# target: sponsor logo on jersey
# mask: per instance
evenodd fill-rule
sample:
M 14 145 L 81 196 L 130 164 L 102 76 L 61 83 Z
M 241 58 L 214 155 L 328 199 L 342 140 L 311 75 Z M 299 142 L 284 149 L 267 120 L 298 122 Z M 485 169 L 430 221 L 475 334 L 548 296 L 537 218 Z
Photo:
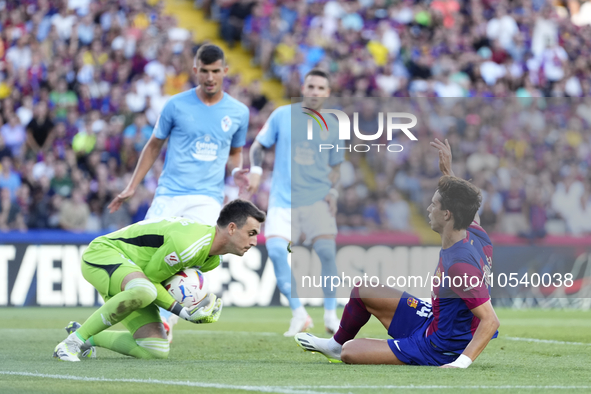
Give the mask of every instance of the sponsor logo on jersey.
M 307 166 L 315 164 L 314 156 L 315 152 L 310 144 L 306 141 L 301 143 L 300 143 L 295 147 L 295 151 L 294 162 L 298 164 Z
M 222 130 L 225 132 L 229 131 L 231 126 L 232 126 L 232 121 L 230 117 L 226 115 L 223 119 L 222 117 L 221 124 Z
M 219 146 L 212 138 L 209 134 L 197 139 L 195 146 L 195 150 L 192 156 L 196 159 L 202 161 L 213 161 L 217 159 L 217 154 Z
M 410 298 L 407 298 L 407 305 L 411 307 L 416 309 L 418 304 L 418 300 L 412 297 L 408 297 Z
M 176 253 L 177 252 L 172 252 L 164 258 L 165 262 L 170 266 L 173 266 L 179 263 L 181 261 Z

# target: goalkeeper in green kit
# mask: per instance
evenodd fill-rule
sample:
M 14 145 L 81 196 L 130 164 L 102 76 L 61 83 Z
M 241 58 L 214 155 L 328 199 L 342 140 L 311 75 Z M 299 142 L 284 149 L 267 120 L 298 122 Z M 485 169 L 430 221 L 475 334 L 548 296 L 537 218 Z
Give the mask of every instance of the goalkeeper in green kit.
M 95 346 L 107 348 L 116 352 L 142 359 L 163 359 L 168 357 L 169 345 L 160 316 L 158 306 L 164 308 L 193 323 L 211 323 L 218 320 L 222 310 L 222 300 L 211 294 L 190 310 L 177 303 L 161 284 L 179 271 L 195 266 L 205 273 L 220 265 L 220 255 L 229 253 L 241 256 L 257 243 L 257 239 L 265 214 L 248 201 L 236 200 L 226 205 L 221 211 L 215 227 L 199 224 L 191 220 L 180 217 L 142 221 L 93 240 L 82 256 L 81 269 L 84 278 L 96 288 L 106 302 L 81 325 L 73 321 L 66 329 L 71 334 L 56 346 L 53 357 L 65 361 L 80 361 L 79 356 L 92 358 L 95 354 Z M 104 331 L 120 321 L 128 331 Z

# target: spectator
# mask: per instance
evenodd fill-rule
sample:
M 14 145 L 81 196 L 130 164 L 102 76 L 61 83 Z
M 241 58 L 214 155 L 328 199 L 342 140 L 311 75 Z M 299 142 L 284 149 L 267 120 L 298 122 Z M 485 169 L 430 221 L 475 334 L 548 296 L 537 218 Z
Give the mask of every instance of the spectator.
M 12 158 L 12 151 L 5 143 L 4 137 L 3 136 L 1 132 L 0 135 L 0 163 L 4 157 L 7 157 Z
M 12 200 L 10 190 L 7 188 L 0 188 L 0 231 L 5 232 L 13 229 L 17 229 L 21 231 L 26 231 L 27 228 L 24 222 L 23 216 L 17 203 Z
M 552 197 L 551 203 L 552 207 L 565 221 L 570 232 L 575 235 L 579 235 L 586 231 L 588 224 L 584 222 L 585 215 L 583 209 L 582 201 L 585 194 L 585 188 L 582 182 L 577 179 L 578 175 L 578 169 L 573 165 L 562 170 L 564 175 L 564 180 L 558 183 L 555 191 Z
M 72 34 L 73 27 L 76 22 L 76 17 L 70 12 L 66 6 L 61 6 L 59 12 L 52 17 L 51 20 L 52 25 L 54 26 L 56 30 L 60 40 L 66 41 L 69 40 Z
M 343 231 L 356 231 L 363 230 L 364 228 L 363 208 L 354 186 L 349 188 L 344 191 L 344 199 L 339 205 L 337 212 L 337 226 Z
M 138 82 L 134 81 L 131 86 L 130 92 L 126 94 L 125 98 L 125 102 L 130 111 L 136 113 L 144 111 L 146 108 L 146 96 L 138 92 Z
M 28 125 L 33 118 L 34 113 L 33 110 L 33 97 L 29 95 L 22 98 L 22 105 L 16 110 L 16 114 L 20 120 L 20 124 L 24 126 Z
M 123 133 L 124 139 L 132 140 L 136 151 L 141 152 L 143 148 L 151 136 L 152 134 L 153 128 L 147 124 L 146 117 L 144 113 L 137 113 L 134 118 L 134 123 L 126 128 Z
M 65 78 L 61 78 L 57 84 L 57 89 L 51 92 L 49 96 L 50 102 L 53 107 L 55 107 L 55 112 L 56 118 L 62 120 L 66 118 L 67 113 L 70 108 L 75 107 L 78 103 L 78 99 L 76 94 L 72 91 L 68 90 L 67 82 Z
M 52 146 L 54 138 L 54 123 L 50 118 L 48 113 L 47 104 L 44 102 L 39 102 L 35 108 L 35 117 L 27 124 L 27 143 L 28 149 L 34 156 L 40 152 L 48 152 Z
M 521 179 L 516 176 L 511 178 L 509 190 L 502 193 L 503 201 L 503 215 L 501 224 L 503 233 L 512 235 L 516 235 L 530 231 L 529 225 L 526 216 L 525 208 L 526 196 L 521 184 Z
M 20 121 L 17 115 L 13 113 L 9 113 L 8 118 L 9 122 L 3 125 L 0 129 L 0 133 L 2 136 L 7 147 L 11 149 L 12 155 L 14 157 L 20 157 L 23 146 L 26 140 L 26 134 L 25 129 L 20 123 Z
M 388 198 L 384 205 L 384 212 L 386 219 L 386 228 L 395 231 L 408 231 L 410 228 L 410 209 L 409 205 L 402 197 L 396 189 L 392 188 L 388 194 Z
M 21 178 L 18 173 L 13 170 L 13 163 L 11 158 L 7 156 L 2 158 L 1 164 L 2 166 L 0 174 L 0 188 L 8 190 L 10 198 L 13 200 L 16 198 L 16 190 L 20 187 L 21 183 Z
M 6 52 L 6 59 L 8 62 L 8 64 L 15 72 L 19 70 L 28 70 L 31 65 L 32 59 L 32 53 L 30 47 L 28 43 L 29 38 L 28 35 L 24 35 L 18 38 L 16 46 L 10 47 Z
M 63 197 L 69 197 L 73 189 L 74 185 L 70 176 L 68 173 L 67 164 L 63 161 L 56 161 L 55 170 L 55 174 L 50 183 L 50 188 L 53 193 Z
M 240 41 L 245 19 L 250 15 L 255 2 L 251 0 L 238 0 L 231 5 L 227 11 L 229 16 L 223 20 L 221 27 L 221 35 L 231 48 L 235 45 L 235 42 Z
M 71 198 L 63 201 L 60 207 L 59 220 L 60 227 L 65 230 L 77 232 L 85 231 L 90 214 L 89 208 L 83 198 L 82 192 L 77 188 L 72 191 Z

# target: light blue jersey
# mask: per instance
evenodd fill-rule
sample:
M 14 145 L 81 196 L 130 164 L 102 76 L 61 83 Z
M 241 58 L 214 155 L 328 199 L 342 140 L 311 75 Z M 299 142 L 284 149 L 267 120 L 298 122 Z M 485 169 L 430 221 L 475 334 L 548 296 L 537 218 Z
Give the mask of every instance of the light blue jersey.
M 274 167 L 270 197 L 269 206 L 283 208 L 307 206 L 325 198 L 332 186 L 328 176 L 331 171 L 331 167 L 342 162 L 344 158 L 344 150 L 337 152 L 336 149 L 319 151 L 319 144 L 331 144 L 335 146 L 339 145 L 338 136 L 338 124 L 335 117 L 331 115 L 324 116 L 329 129 L 321 132 L 319 125 L 313 120 L 313 140 L 307 140 L 307 127 L 310 117 L 302 112 L 301 104 L 293 104 L 280 107 L 273 112 L 256 138 L 266 149 L 276 144 Z
M 203 195 L 213 197 L 221 204 L 223 203 L 225 169 L 231 147 L 242 147 L 245 143 L 249 120 L 249 108 L 226 93 L 219 102 L 211 106 L 205 105 L 198 97 L 194 88 L 174 96 L 167 102 L 155 126 L 154 136 L 160 139 L 170 137 L 163 171 L 159 180 L 155 196 Z

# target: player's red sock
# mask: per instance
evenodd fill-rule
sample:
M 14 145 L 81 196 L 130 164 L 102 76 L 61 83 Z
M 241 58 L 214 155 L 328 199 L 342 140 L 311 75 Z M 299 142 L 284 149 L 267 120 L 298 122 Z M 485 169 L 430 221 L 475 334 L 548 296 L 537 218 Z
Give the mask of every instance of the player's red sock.
M 368 322 L 371 316 L 360 297 L 358 286 L 353 288 L 350 299 L 345 308 L 340 322 L 340 326 L 333 338 L 338 343 L 342 345 L 346 342 L 354 338 L 362 327 Z

